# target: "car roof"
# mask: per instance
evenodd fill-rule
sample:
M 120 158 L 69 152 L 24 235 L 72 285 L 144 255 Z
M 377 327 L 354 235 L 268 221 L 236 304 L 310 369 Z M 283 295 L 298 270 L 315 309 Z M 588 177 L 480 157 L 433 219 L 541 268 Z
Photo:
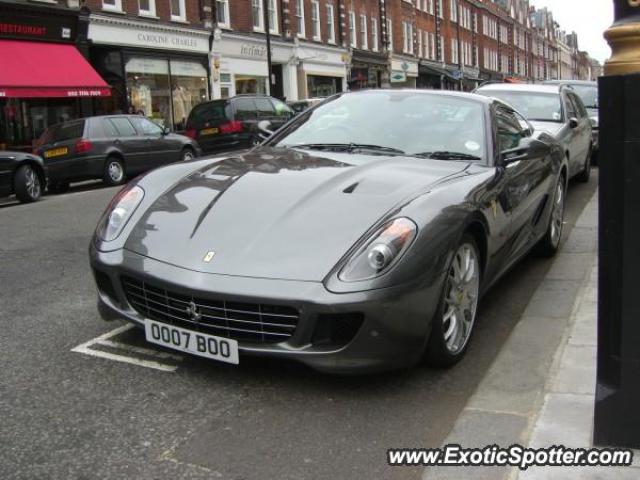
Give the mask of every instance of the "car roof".
M 475 91 L 481 91 L 485 92 L 494 91 L 507 91 L 537 93 L 559 94 L 563 86 L 562 84 L 555 85 L 527 84 L 505 83 L 492 83 L 480 87 Z
M 474 93 L 448 90 L 411 89 L 364 89 L 352 92 L 343 92 L 337 95 L 357 95 L 375 92 L 375 93 L 380 92 L 396 94 L 406 93 L 410 93 L 433 96 L 446 97 L 460 98 L 473 100 L 483 104 L 488 105 L 496 101 L 483 95 L 479 95 Z
M 548 80 L 541 83 L 544 85 L 577 85 L 592 86 L 597 87 L 597 81 L 581 80 Z

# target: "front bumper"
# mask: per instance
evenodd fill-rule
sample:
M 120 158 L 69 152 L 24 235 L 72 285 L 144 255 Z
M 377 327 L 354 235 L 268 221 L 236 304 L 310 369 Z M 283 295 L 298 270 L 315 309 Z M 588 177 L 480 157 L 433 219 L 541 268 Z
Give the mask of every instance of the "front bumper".
M 128 303 L 121 281 L 123 275 L 135 276 L 167 288 L 190 292 L 201 297 L 239 302 L 267 303 L 293 307 L 300 312 L 297 328 L 288 340 L 278 343 L 239 342 L 240 358 L 244 355 L 255 355 L 284 358 L 298 361 L 320 371 L 344 374 L 365 373 L 409 367 L 418 362 L 424 350 L 438 302 L 443 278 L 425 283 L 361 292 L 338 294 L 330 292 L 319 282 L 280 280 L 219 275 L 193 271 L 171 265 L 125 250 L 98 252 L 92 244 L 90 248 L 90 262 L 95 275 L 101 277 L 98 290 L 98 309 L 103 319 L 124 319 L 142 327 L 145 318 Z M 361 313 L 362 324 L 345 344 L 334 344 L 325 341 L 316 343 L 317 333 L 324 321 L 334 315 Z M 110 280 L 110 288 L 100 288 L 106 276 Z

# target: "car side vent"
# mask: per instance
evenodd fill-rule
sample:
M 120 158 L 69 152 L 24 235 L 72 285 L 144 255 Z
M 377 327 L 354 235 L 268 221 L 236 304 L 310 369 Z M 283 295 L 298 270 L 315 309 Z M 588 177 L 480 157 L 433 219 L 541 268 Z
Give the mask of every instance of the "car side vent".
M 343 192 L 344 193 L 350 194 L 353 193 L 358 186 L 359 184 L 359 182 L 357 182 L 353 184 L 344 189 Z

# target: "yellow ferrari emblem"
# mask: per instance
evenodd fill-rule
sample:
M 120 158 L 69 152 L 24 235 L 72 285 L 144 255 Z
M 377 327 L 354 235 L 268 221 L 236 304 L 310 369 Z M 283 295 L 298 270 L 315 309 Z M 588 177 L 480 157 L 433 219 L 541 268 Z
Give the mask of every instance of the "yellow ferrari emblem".
M 215 256 L 215 252 L 213 251 L 208 251 L 203 260 L 205 263 L 209 263 L 214 257 Z

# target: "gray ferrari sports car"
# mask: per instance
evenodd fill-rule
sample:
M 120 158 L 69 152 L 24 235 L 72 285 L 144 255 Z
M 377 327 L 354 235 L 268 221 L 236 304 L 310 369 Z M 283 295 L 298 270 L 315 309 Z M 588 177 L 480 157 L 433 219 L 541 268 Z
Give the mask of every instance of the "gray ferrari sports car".
M 300 114 L 253 150 L 170 165 L 136 178 L 114 197 L 100 221 L 90 247 L 90 261 L 99 291 L 98 308 L 104 319 L 124 319 L 143 328 L 148 342 L 237 365 L 247 354 L 292 359 L 329 373 L 357 373 L 407 367 L 425 359 L 435 365 L 450 366 L 461 358 L 469 344 L 481 295 L 504 273 L 533 248 L 548 256 L 557 250 L 562 232 L 568 165 L 559 145 L 548 134 L 538 132 L 512 108 L 496 99 L 464 93 L 404 90 L 375 90 L 337 95 Z

